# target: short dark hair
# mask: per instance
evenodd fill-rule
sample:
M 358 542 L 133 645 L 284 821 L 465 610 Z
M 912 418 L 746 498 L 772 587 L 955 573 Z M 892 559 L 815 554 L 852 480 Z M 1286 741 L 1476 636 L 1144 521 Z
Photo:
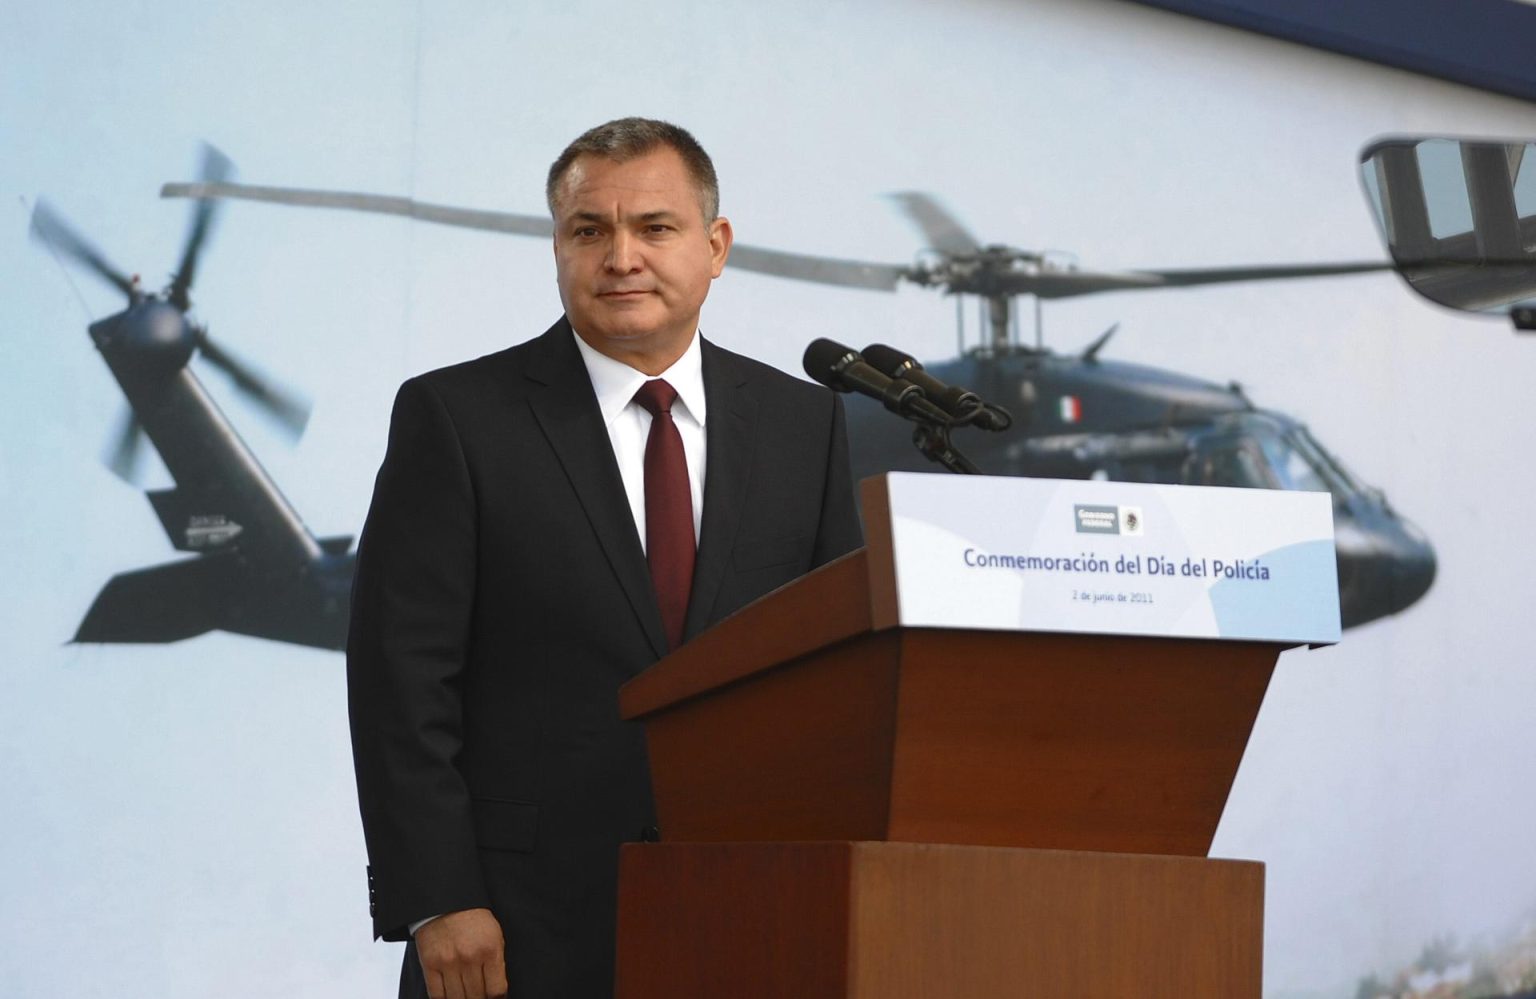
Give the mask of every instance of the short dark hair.
M 692 135 L 681 127 L 664 121 L 637 117 L 627 117 L 607 122 L 588 130 L 568 145 L 550 167 L 546 185 L 546 198 L 551 214 L 555 216 L 558 191 L 576 160 L 583 155 L 599 156 L 621 163 L 647 154 L 664 145 L 679 154 L 697 187 L 700 206 L 706 222 L 712 222 L 719 214 L 719 193 L 717 176 L 710 157 Z

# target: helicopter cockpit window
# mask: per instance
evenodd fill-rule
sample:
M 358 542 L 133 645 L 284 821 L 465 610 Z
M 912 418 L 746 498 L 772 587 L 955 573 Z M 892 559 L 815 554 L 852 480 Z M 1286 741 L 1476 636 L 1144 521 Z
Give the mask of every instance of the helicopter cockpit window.
M 1256 434 L 1272 470 L 1281 488 L 1301 491 L 1334 492 L 1327 472 L 1310 456 L 1284 437 L 1268 434 Z
M 1112 477 L 1120 481 L 1147 483 L 1178 484 L 1183 483 L 1182 468 L 1185 457 L 1181 454 L 1149 459 L 1122 461 L 1115 466 Z
M 1275 485 L 1263 458 L 1253 447 L 1240 443 L 1201 450 L 1190 459 L 1187 480 L 1190 484 L 1272 489 Z
M 1314 465 L 1322 470 L 1325 479 L 1335 487 L 1334 492 L 1339 495 L 1363 492 L 1366 488 L 1356 476 L 1333 454 L 1325 448 L 1304 428 L 1297 427 L 1292 435 L 1298 447 L 1307 455 Z

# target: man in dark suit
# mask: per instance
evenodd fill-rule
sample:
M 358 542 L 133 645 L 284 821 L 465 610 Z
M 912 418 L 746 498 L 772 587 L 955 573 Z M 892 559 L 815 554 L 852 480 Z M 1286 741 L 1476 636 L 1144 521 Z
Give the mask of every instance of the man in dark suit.
M 831 393 L 703 341 L 697 332 L 701 304 L 726 262 L 732 240 L 708 157 L 687 132 L 661 122 L 625 118 L 583 134 L 551 167 L 548 188 L 558 282 L 566 315 L 542 336 L 499 353 L 411 379 L 397 396 L 387 451 L 359 549 L 348 653 L 349 705 L 376 936 L 409 939 L 401 996 L 601 999 L 612 994 L 617 848 L 655 823 L 642 731 L 617 717 L 617 688 L 677 645 L 758 596 L 860 545 L 840 402 Z

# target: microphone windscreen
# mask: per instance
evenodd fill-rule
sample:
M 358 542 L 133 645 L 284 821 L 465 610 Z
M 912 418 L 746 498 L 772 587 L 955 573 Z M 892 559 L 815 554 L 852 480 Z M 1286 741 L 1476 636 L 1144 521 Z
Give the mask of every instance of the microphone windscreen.
M 822 384 L 839 391 L 848 391 L 838 376 L 838 372 L 843 363 L 851 357 L 855 358 L 859 355 L 850 348 L 825 338 L 819 338 L 807 346 L 803 356 L 803 366 L 808 376 Z
M 881 372 L 892 377 L 898 377 L 908 363 L 918 370 L 922 367 L 909 355 L 892 347 L 881 344 L 870 344 L 861 353 L 864 360 Z

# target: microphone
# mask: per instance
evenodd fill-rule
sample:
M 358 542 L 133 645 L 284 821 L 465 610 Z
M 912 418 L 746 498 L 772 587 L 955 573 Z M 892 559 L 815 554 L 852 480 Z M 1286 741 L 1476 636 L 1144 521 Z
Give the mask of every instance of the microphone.
M 946 413 L 927 399 L 922 389 L 906 380 L 888 376 L 866 362 L 856 350 L 825 338 L 819 338 L 807 346 L 803 359 L 804 370 L 814 380 L 839 392 L 857 392 L 879 400 L 888 410 L 904 417 L 947 425 L 952 421 Z
M 1011 417 L 1005 410 L 985 404 L 977 394 L 961 387 L 948 385 L 927 372 L 918 361 L 904 352 L 882 344 L 870 344 L 862 353 L 863 360 L 888 377 L 912 383 L 922 389 L 927 397 L 952 418 L 967 419 L 979 428 L 990 431 L 1001 431 L 1011 425 Z

